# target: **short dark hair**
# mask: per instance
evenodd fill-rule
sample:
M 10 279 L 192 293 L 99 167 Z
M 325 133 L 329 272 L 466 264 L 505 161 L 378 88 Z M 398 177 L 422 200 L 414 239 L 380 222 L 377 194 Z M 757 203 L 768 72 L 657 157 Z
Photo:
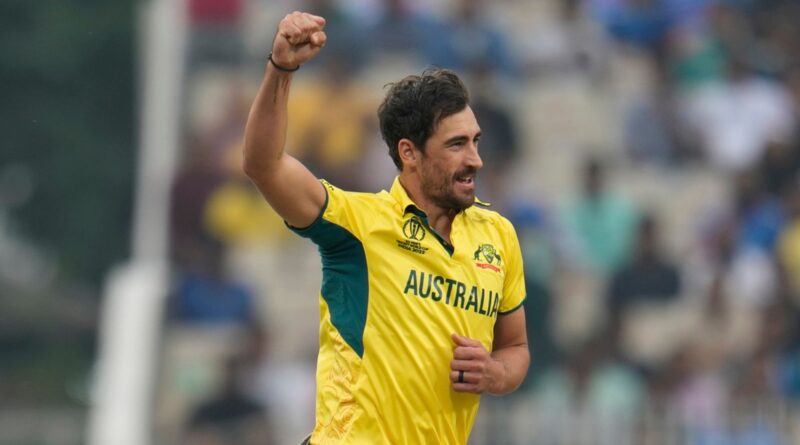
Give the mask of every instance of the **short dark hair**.
M 410 75 L 397 82 L 388 84 L 389 91 L 377 110 L 382 137 L 389 147 L 389 154 L 398 169 L 402 170 L 402 164 L 398 151 L 398 142 L 404 138 L 411 140 L 421 151 L 441 120 L 465 109 L 469 102 L 468 92 L 460 78 L 451 70 L 437 68 L 425 70 L 421 75 Z

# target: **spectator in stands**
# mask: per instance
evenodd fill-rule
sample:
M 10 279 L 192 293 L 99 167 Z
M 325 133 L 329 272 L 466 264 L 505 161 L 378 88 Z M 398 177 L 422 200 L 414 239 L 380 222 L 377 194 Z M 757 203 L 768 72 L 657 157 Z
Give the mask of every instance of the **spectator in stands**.
M 652 396 L 666 405 L 666 412 L 677 417 L 681 429 L 677 431 L 680 443 L 697 443 L 698 438 L 710 437 L 711 432 L 719 431 L 725 424 L 730 393 L 729 383 L 724 372 L 726 363 L 715 342 L 709 342 L 699 338 L 688 340 L 671 358 L 654 378 L 652 389 L 658 392 Z
M 535 26 L 527 26 L 517 32 L 514 40 L 524 73 L 527 77 L 538 79 L 551 78 L 558 79 L 571 78 L 582 79 L 588 84 L 599 87 L 609 80 L 609 68 L 613 57 L 611 41 L 604 29 L 586 11 L 586 2 L 579 0 L 563 0 L 556 2 L 558 10 L 552 21 L 543 21 Z
M 220 393 L 196 407 L 189 417 L 187 428 L 182 445 L 270 445 L 275 444 L 269 419 L 265 408 L 241 390 L 241 375 L 246 365 L 241 356 L 235 356 L 228 359 L 225 365 L 222 387 Z
M 372 43 L 373 51 L 380 53 L 388 53 L 401 56 L 409 56 L 422 66 L 430 65 L 445 66 L 442 62 L 450 60 L 453 49 L 449 44 L 449 40 L 443 37 L 447 34 L 445 23 L 428 11 L 415 9 L 409 0 L 383 0 L 383 8 L 376 22 L 369 32 L 369 36 L 366 40 Z
M 246 326 L 257 323 L 254 298 L 250 291 L 243 286 L 228 279 L 223 271 L 223 248 L 216 240 L 206 239 L 197 241 L 196 245 L 197 249 L 194 261 L 187 269 L 181 272 L 174 292 L 170 299 L 169 312 L 172 319 L 183 323 L 206 324 L 226 324 Z
M 495 26 L 486 12 L 485 2 L 478 0 L 457 0 L 450 18 L 446 24 L 447 30 L 440 38 L 446 39 L 450 51 L 438 55 L 435 61 L 438 65 L 459 71 L 464 71 L 475 65 L 482 65 L 483 69 L 488 69 L 510 78 L 516 78 L 519 73 L 518 63 L 509 45 L 507 37 L 500 27 Z
M 600 159 L 588 159 L 583 163 L 582 178 L 583 192 L 569 203 L 563 214 L 563 224 L 574 262 L 601 276 L 605 276 L 615 270 L 627 260 L 639 213 L 631 202 L 608 188 L 606 182 L 606 166 Z
M 336 0 L 306 0 L 307 6 L 302 9 L 326 18 L 326 31 L 332 38 L 328 41 L 326 51 L 320 53 L 319 58 L 312 61 L 309 66 L 322 68 L 323 73 L 326 66 L 330 66 L 333 62 L 326 59 L 347 57 L 349 68 L 354 72 L 363 69 L 370 59 L 371 40 L 363 38 L 368 31 L 368 27 L 363 24 L 361 20 L 355 17 Z
M 241 152 L 242 134 L 249 111 L 248 104 L 251 92 L 239 76 L 234 76 L 225 81 L 221 91 L 222 96 L 219 104 L 215 104 L 213 110 L 214 114 L 204 124 L 201 136 L 211 149 L 213 158 L 218 166 L 228 170 L 230 152 L 232 147 L 237 147 Z M 210 92 L 201 90 L 199 94 Z
M 785 223 L 785 213 L 778 198 L 769 195 L 764 188 L 764 180 L 755 169 L 737 174 L 734 179 L 735 194 L 734 201 L 734 216 L 739 232 L 737 248 L 741 250 L 751 248 L 757 249 L 767 253 L 773 253 L 779 235 Z
M 771 141 L 766 148 L 757 167 L 756 166 L 758 176 L 763 179 L 763 186 L 765 194 L 773 199 L 782 199 L 792 190 L 800 173 L 800 145 L 796 139 L 788 141 Z
M 671 25 L 671 19 L 666 2 L 655 0 L 627 0 L 613 1 L 591 0 L 594 11 L 599 20 L 604 23 L 611 35 L 622 42 L 651 51 L 657 55 L 661 54 L 664 42 Z
M 682 288 L 678 267 L 667 257 L 662 248 L 657 221 L 653 215 L 645 215 L 640 222 L 633 257 L 612 275 L 607 296 L 607 301 L 609 316 L 609 330 L 612 341 L 619 341 L 619 334 L 626 315 L 629 309 L 642 305 L 656 305 L 662 307 L 674 302 L 681 296 Z
M 339 53 L 327 58 L 319 76 L 297 81 L 299 85 L 293 92 L 293 98 L 289 106 L 290 121 L 288 133 L 293 138 L 287 142 L 298 157 L 321 177 L 348 189 L 364 191 L 362 167 L 371 141 L 371 130 L 377 128 L 375 109 L 377 100 L 372 93 L 365 90 L 360 82 L 353 75 L 354 62 L 344 49 Z
M 800 310 L 795 302 L 787 299 L 771 306 L 764 314 L 764 332 L 762 332 L 762 341 L 766 345 L 765 349 L 775 358 L 768 368 L 771 386 L 767 388 L 773 392 L 766 395 L 790 401 L 795 405 L 800 401 Z
M 638 377 L 627 368 L 612 360 L 609 354 L 609 346 L 603 337 L 598 337 L 585 343 L 572 354 L 567 365 L 550 371 L 543 376 L 534 394 L 537 404 L 541 409 L 536 416 L 537 434 L 531 443 L 550 445 L 569 443 L 589 443 L 601 445 L 635 445 L 633 430 L 635 415 L 643 406 L 643 386 Z
M 263 247 L 265 244 L 286 238 L 283 221 L 265 202 L 254 185 L 241 171 L 242 153 L 243 146 L 240 140 L 237 144 L 229 146 L 222 163 L 225 176 L 207 196 L 201 217 L 205 231 L 213 238 L 219 240 L 228 249 Z
M 675 124 L 671 106 L 671 100 L 659 79 L 653 92 L 638 98 L 629 106 L 624 115 L 623 131 L 624 143 L 627 153 L 634 161 L 645 162 L 666 167 L 684 160 L 691 155 L 680 145 L 675 133 Z
M 768 256 L 755 249 L 737 250 L 738 227 L 731 221 L 717 230 L 711 243 L 708 258 L 703 262 L 690 262 L 684 270 L 685 275 L 703 276 L 703 280 L 697 280 L 691 291 L 695 295 L 699 296 L 699 307 L 688 315 L 692 320 L 687 330 L 689 338 L 700 339 L 709 348 L 713 349 L 728 363 L 745 360 L 752 355 L 756 347 L 761 323 L 760 311 L 772 302 L 777 287 L 775 272 Z
M 747 360 L 737 363 L 738 369 L 732 380 L 732 389 L 726 421 L 714 427 L 693 430 L 686 443 L 698 445 L 712 443 L 734 443 L 768 445 L 779 445 L 787 443 L 776 423 L 779 414 L 771 402 L 777 397 L 782 395 L 781 372 L 782 345 L 790 332 L 789 325 L 794 318 L 793 313 L 780 305 L 774 305 L 763 313 L 764 318 L 756 350 Z
M 247 190 L 254 188 L 240 172 L 242 139 L 241 135 L 248 110 L 243 100 L 247 97 L 244 86 L 236 77 L 226 86 L 221 106 L 215 109 L 215 113 L 202 128 L 193 128 L 188 136 L 186 144 L 185 166 L 174 181 L 171 201 L 172 209 L 172 239 L 175 258 L 180 265 L 185 265 L 195 248 L 193 244 L 210 234 L 228 245 L 234 231 L 242 232 L 241 226 L 249 227 L 251 232 L 262 232 L 268 230 L 269 225 L 264 223 L 271 215 L 264 215 L 266 206 L 259 202 L 261 209 L 253 205 L 253 212 L 248 215 L 249 225 L 235 218 L 247 203 Z M 232 182 L 239 187 L 231 187 Z M 257 229 L 251 229 L 258 224 Z M 275 217 L 281 225 L 280 219 Z
M 193 259 L 196 241 L 204 235 L 203 215 L 207 200 L 211 193 L 223 181 L 223 176 L 212 154 L 212 149 L 197 132 L 191 132 L 187 137 L 186 148 L 187 152 L 186 163 L 179 171 L 172 185 L 170 207 L 171 256 L 179 266 L 185 266 Z
M 720 211 L 707 230 L 707 249 L 700 261 L 691 265 L 686 272 L 694 278 L 692 282 L 699 283 L 698 292 L 703 295 L 711 295 L 712 281 L 718 281 L 725 299 L 737 307 L 741 306 L 753 309 L 770 304 L 777 295 L 779 283 L 776 265 L 773 257 L 778 239 L 786 222 L 786 217 L 779 201 L 764 193 L 761 179 L 753 169 L 735 175 L 733 185 L 734 193 L 726 209 Z
M 689 89 L 715 83 L 721 82 L 725 77 L 727 61 L 727 56 L 721 37 L 713 32 L 714 28 L 710 26 L 698 26 L 678 29 L 669 41 L 667 57 L 666 61 L 670 83 L 679 89 Z
M 729 62 L 726 79 L 722 82 L 713 84 L 697 89 L 688 90 L 679 103 L 678 116 L 688 133 L 695 135 L 703 154 L 712 166 L 726 172 L 738 172 L 756 165 L 771 141 L 785 142 L 794 134 L 794 112 L 790 94 L 783 85 L 760 78 L 752 74 L 744 60 L 738 56 Z
M 255 328 L 247 330 L 247 336 L 243 341 L 244 347 L 244 360 L 249 365 L 242 381 L 242 388 L 249 396 L 266 408 L 269 413 L 274 435 L 280 443 L 289 443 L 307 434 L 308 429 L 313 428 L 316 398 L 315 351 L 312 346 L 305 353 L 290 357 L 283 356 L 277 361 L 271 353 L 270 339 L 265 330 Z

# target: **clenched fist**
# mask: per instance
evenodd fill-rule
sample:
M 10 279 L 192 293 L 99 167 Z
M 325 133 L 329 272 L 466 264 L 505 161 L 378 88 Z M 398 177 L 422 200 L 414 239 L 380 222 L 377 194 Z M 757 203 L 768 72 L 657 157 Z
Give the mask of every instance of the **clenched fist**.
M 498 379 L 503 372 L 503 366 L 493 358 L 480 341 L 452 333 L 452 339 L 455 346 L 453 352 L 453 359 L 451 363 L 450 379 L 454 390 L 458 392 L 467 392 L 479 394 L 487 391 L 495 393 Z
M 273 63 L 288 68 L 295 68 L 313 58 L 325 44 L 327 37 L 323 30 L 326 22 L 324 18 L 307 13 L 295 11 L 285 16 L 279 24 L 277 33 L 273 42 L 272 55 Z

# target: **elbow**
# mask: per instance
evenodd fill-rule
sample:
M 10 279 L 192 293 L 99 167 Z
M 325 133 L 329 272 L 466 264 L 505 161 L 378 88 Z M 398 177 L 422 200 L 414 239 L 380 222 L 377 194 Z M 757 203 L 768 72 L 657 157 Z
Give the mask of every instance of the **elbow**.
M 497 357 L 496 362 L 499 366 L 500 371 L 498 374 L 497 385 L 489 390 L 489 393 L 496 395 L 505 395 L 516 391 L 522 384 L 527 374 L 530 363 L 530 354 L 527 343 L 505 347 L 502 353 L 502 357 Z
M 271 155 L 269 150 L 257 149 L 247 144 L 246 140 L 242 162 L 242 170 L 244 174 L 252 180 L 256 180 L 260 181 L 270 177 L 280 166 L 283 161 L 283 154 Z
M 247 156 L 245 156 L 243 161 L 241 165 L 242 171 L 246 176 L 252 179 L 257 175 L 257 169 L 252 161 L 248 160 Z
M 245 151 L 242 163 L 242 171 L 245 175 L 251 179 L 256 179 L 261 176 L 263 176 L 263 174 L 266 169 L 262 162 L 259 162 L 259 160 L 251 155 L 248 155 L 249 152 L 246 148 Z

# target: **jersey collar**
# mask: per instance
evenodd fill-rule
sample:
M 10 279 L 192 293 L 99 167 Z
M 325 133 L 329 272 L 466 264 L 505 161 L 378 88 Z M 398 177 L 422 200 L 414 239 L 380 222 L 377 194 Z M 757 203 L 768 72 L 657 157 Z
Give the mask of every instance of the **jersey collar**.
M 398 210 L 404 214 L 410 211 L 422 212 L 409 196 L 402 184 L 400 183 L 399 176 L 396 176 L 390 190 L 390 195 L 395 199 Z

